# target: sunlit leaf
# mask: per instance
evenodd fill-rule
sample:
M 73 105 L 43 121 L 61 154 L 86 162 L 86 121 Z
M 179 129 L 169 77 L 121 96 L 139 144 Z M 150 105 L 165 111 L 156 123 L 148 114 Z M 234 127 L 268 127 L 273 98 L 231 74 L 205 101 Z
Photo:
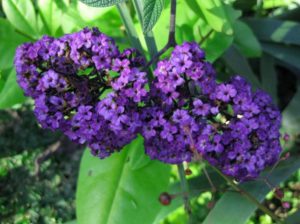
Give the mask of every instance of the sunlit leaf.
M 115 5 L 124 1 L 126 0 L 79 0 L 82 2 L 90 6 L 95 7 L 106 7 L 110 6 Z
M 151 31 L 154 26 L 158 20 L 161 14 L 164 7 L 164 1 L 166 0 L 146 0 L 144 1 L 143 18 L 143 31 L 146 32 Z
M 4 109 L 9 108 L 16 104 L 24 102 L 26 98 L 24 96 L 23 92 L 16 82 L 16 74 L 14 69 L 12 69 L 8 74 L 7 79 L 0 93 L 0 109 Z
M 90 154 L 89 150 L 85 150 L 81 163 L 79 177 L 78 181 L 76 206 L 77 212 L 77 219 L 78 223 L 90 223 L 107 224 L 122 223 L 126 220 L 132 224 L 152 224 L 157 212 L 160 210 L 161 206 L 158 200 L 160 193 L 166 190 L 169 182 L 170 167 L 157 161 L 152 161 L 137 168 L 131 160 L 134 159 L 133 153 L 144 154 L 144 150 L 139 138 L 123 149 L 120 153 L 116 153 L 108 158 L 104 160 L 94 157 Z
M 33 38 L 35 38 L 39 37 L 37 26 L 37 18 L 34 7 L 31 0 L 6 0 L 1 2 L 3 3 L 2 4 L 4 12 L 10 22 L 15 28 Z

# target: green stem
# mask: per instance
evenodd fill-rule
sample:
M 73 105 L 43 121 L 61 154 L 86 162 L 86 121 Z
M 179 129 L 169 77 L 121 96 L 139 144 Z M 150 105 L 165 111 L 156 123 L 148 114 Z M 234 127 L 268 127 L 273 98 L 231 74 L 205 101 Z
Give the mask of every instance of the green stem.
M 186 179 L 185 172 L 183 165 L 184 164 L 179 164 L 178 166 L 177 164 L 180 180 L 182 192 L 184 192 L 183 196 L 184 206 L 187 213 L 189 216 L 191 213 L 191 207 L 189 199 L 189 188 L 188 183 Z
M 233 180 L 232 180 L 221 172 L 220 170 L 213 166 L 210 166 L 221 176 L 222 176 L 233 189 L 239 192 L 243 195 L 250 201 L 255 204 L 258 208 L 267 214 L 274 220 L 278 223 L 282 223 L 282 221 L 271 211 L 266 207 L 260 203 L 257 199 L 247 192 L 245 191 L 233 182 Z
M 143 49 L 134 26 L 134 24 L 129 12 L 128 8 L 125 2 L 124 2 L 117 4 L 117 6 L 118 9 L 124 25 L 125 25 L 126 31 L 127 33 L 132 46 L 138 50 L 142 55 L 143 53 Z
M 157 48 L 154 36 L 152 31 L 148 31 L 150 32 L 144 33 L 144 35 L 145 41 L 151 58 L 152 58 L 158 53 Z M 141 25 L 142 23 L 143 25 L 143 18 L 142 14 L 143 10 L 143 1 L 139 0 L 133 0 L 134 6 L 138 16 Z

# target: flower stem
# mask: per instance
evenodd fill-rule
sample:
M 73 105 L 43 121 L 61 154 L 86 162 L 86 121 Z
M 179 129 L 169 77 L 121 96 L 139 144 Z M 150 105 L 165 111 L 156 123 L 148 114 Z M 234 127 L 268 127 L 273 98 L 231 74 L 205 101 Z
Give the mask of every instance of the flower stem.
M 140 53 L 144 55 L 143 53 L 143 49 L 134 26 L 134 24 L 129 12 L 128 8 L 125 2 L 120 2 L 122 3 L 117 4 L 117 7 L 121 17 L 130 41 L 132 46 L 137 49 Z
M 170 19 L 169 31 L 168 40 L 167 44 L 155 55 L 152 58 L 146 65 L 145 68 L 146 69 L 153 63 L 157 61 L 161 55 L 165 53 L 169 48 L 174 47 L 177 45 L 175 36 L 176 26 L 176 0 L 171 0 Z
M 185 176 L 185 172 L 184 169 L 183 164 L 179 164 L 178 166 L 177 164 L 178 170 L 178 171 L 180 179 L 181 186 L 182 192 L 186 192 L 183 195 L 184 206 L 185 210 L 190 217 L 192 211 L 189 199 L 189 188 L 188 183 Z
M 158 52 L 154 36 L 152 31 L 148 31 L 150 32 L 144 33 L 144 37 L 150 56 L 150 58 L 154 57 L 157 53 Z M 143 23 L 143 19 L 142 15 L 144 4 L 143 6 L 143 1 L 139 0 L 133 0 L 133 3 L 138 16 L 139 20 L 141 24 Z
M 244 196 L 250 201 L 253 203 L 261 210 L 265 213 L 267 214 L 274 220 L 278 223 L 282 223 L 282 221 L 271 211 L 266 207 L 260 203 L 257 199 L 252 196 L 252 195 L 245 191 L 233 182 L 233 180 L 232 180 L 221 172 L 220 170 L 213 166 L 211 166 L 219 175 L 223 177 L 232 188 L 238 192 L 239 192 Z

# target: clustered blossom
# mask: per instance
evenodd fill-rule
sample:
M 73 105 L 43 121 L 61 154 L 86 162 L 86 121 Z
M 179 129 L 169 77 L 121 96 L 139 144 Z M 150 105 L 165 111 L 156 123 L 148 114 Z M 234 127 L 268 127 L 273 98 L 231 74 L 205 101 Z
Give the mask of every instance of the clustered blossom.
M 126 49 L 121 53 L 112 39 L 95 28 L 91 29 L 86 28 L 79 32 L 67 35 L 57 39 L 45 36 L 35 43 L 28 43 L 18 47 L 15 59 L 18 82 L 26 94 L 35 100 L 35 114 L 42 127 L 61 131 L 71 139 L 81 144 L 87 143 L 94 155 L 103 158 L 120 149 L 141 133 L 144 138 L 145 151 L 151 158 L 172 164 L 192 161 L 195 156 L 203 158 L 226 174 L 242 181 L 257 177 L 264 168 L 277 163 L 281 151 L 279 130 L 281 122 L 281 116 L 268 94 L 260 90 L 253 92 L 250 85 L 240 76 L 235 76 L 229 82 L 220 83 L 216 82 L 216 74 L 211 64 L 205 60 L 205 52 L 195 43 L 184 43 L 175 47 L 169 59 L 160 60 L 154 72 L 154 79 L 150 86 L 150 91 L 146 90 L 146 73 L 142 72 L 140 67 L 144 66 L 144 60 L 135 49 Z
M 57 39 L 45 36 L 37 42 L 24 44 L 17 49 L 15 60 L 15 64 L 17 72 L 17 80 L 27 96 L 33 97 L 35 104 L 35 114 L 42 127 L 63 131 L 69 138 L 82 144 L 87 143 L 90 147 L 93 154 L 103 158 L 109 155 L 115 150 L 119 150 L 135 138 L 141 124 L 139 120 L 138 105 L 146 95 L 145 85 L 147 81 L 144 73 L 137 68 L 144 64 L 143 58 L 138 55 L 135 49 L 127 49 L 122 52 L 119 51 L 112 38 L 108 37 L 95 28 L 91 29 L 86 28 L 79 32 L 67 35 Z
M 161 61 L 154 72 L 155 78 L 148 103 L 142 114 L 143 126 L 142 133 L 145 139 L 145 145 L 146 153 L 153 159 L 157 159 L 167 163 L 179 164 L 185 161 L 190 162 L 195 154 L 202 157 L 215 166 L 220 168 L 222 172 L 241 181 L 255 178 L 267 166 L 273 165 L 278 161 L 281 150 L 279 139 L 280 135 L 279 131 L 281 120 L 280 112 L 272 103 L 271 97 L 263 91 L 252 92 L 251 87 L 242 77 L 236 76 L 226 83 L 217 83 L 212 65 L 205 61 L 204 52 L 194 43 L 185 43 L 180 46 L 176 46 L 169 59 Z

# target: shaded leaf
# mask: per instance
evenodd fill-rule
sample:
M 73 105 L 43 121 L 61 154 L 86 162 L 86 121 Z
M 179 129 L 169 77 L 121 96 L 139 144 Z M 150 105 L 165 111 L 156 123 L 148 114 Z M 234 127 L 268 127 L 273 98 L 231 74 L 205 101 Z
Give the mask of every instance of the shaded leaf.
M 257 57 L 261 56 L 262 50 L 260 44 L 255 36 L 252 31 L 247 24 L 241 21 L 236 21 L 233 23 L 234 35 L 234 41 L 236 45 L 245 56 L 250 57 Z
M 299 114 L 300 108 L 300 103 L 299 105 L 300 99 L 300 84 L 298 84 L 298 87 L 297 92 L 294 96 L 293 98 L 285 109 L 282 114 L 283 116 L 282 125 L 285 131 L 290 134 L 292 135 L 296 135 L 300 133 L 299 127 L 300 123 L 300 112 Z
M 161 14 L 164 7 L 164 1 L 166 0 L 146 0 L 144 1 L 143 16 L 143 31 L 146 32 L 151 31 L 154 26 L 158 20 Z
M 125 1 L 126 0 L 79 0 L 82 2 L 90 6 L 95 7 L 106 7 L 118 4 Z
M 299 224 L 300 216 L 300 210 L 298 210 L 298 211 L 291 215 L 287 217 L 286 221 L 285 219 L 285 224 Z
M 251 202 L 241 194 L 237 192 L 226 192 L 217 203 L 208 215 L 202 224 L 211 224 L 215 223 L 230 224 L 234 223 L 237 224 L 244 224 L 250 217 L 256 209 L 256 205 Z M 291 175 L 300 168 L 300 157 L 295 157 L 283 162 L 268 176 L 268 180 L 275 186 L 284 181 Z M 270 190 L 269 186 L 267 186 L 264 182 L 260 180 L 251 181 L 241 184 L 240 187 L 245 191 L 246 191 L 256 198 L 260 203 L 265 197 Z
M 250 27 L 258 38 L 263 41 L 276 42 L 280 43 L 291 44 L 300 45 L 300 24 L 295 22 L 278 20 L 279 19 L 270 19 L 266 18 L 262 19 L 253 18 L 245 20 Z
M 236 74 L 246 77 L 249 82 L 255 87 L 260 87 L 260 83 L 259 83 L 258 79 L 252 70 L 247 60 L 239 51 L 235 46 L 231 46 L 222 57 L 226 63 Z
M 143 146 L 134 142 L 126 146 L 120 153 L 116 153 L 104 160 L 92 156 L 88 150 L 85 151 L 81 163 L 76 197 L 77 195 L 77 219 L 78 223 L 100 223 L 107 224 L 122 223 L 126 220 L 133 224 L 148 223 L 152 223 L 161 206 L 158 201 L 159 194 L 167 189 L 169 180 L 170 170 L 170 166 L 161 163 L 157 161 L 151 161 L 146 165 L 137 170 L 133 170 L 131 166 L 132 162 L 129 162 L 134 158 L 131 153 L 135 150 L 140 150 L 135 153 L 141 153 Z
M 299 58 L 300 54 L 300 46 L 286 46 L 281 44 L 267 43 L 262 43 L 263 50 L 267 53 L 278 59 L 283 61 L 287 63 L 298 68 L 300 68 Z
M 260 61 L 260 71 L 262 86 L 263 89 L 269 93 L 272 97 L 276 105 L 277 103 L 278 98 L 277 95 L 277 74 L 275 68 L 274 59 L 270 56 L 266 54 L 264 54 Z

